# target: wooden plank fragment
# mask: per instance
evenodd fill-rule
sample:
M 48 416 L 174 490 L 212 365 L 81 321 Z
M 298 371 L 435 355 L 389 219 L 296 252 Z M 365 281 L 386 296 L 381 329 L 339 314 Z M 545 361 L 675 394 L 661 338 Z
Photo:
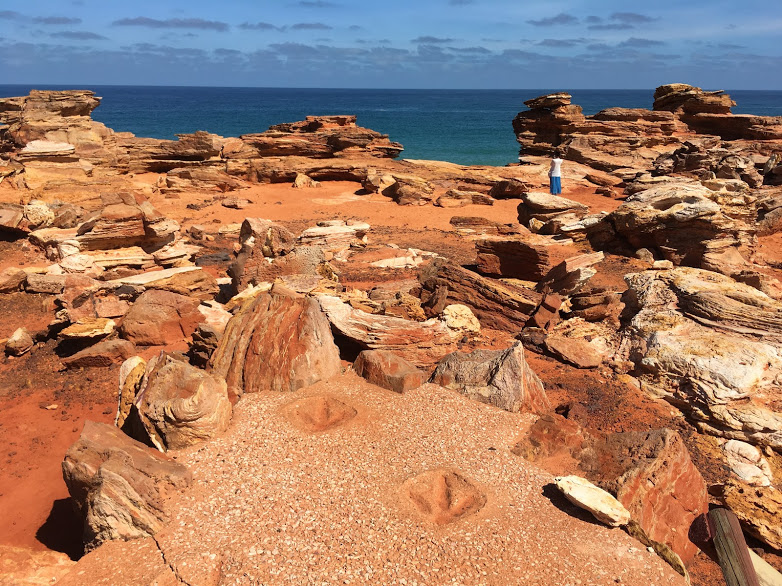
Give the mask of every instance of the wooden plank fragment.
M 717 553 L 718 561 L 723 573 L 727 586 L 760 586 L 758 579 L 739 521 L 735 514 L 725 508 L 715 508 L 709 512 L 708 519 L 714 534 L 714 545 Z

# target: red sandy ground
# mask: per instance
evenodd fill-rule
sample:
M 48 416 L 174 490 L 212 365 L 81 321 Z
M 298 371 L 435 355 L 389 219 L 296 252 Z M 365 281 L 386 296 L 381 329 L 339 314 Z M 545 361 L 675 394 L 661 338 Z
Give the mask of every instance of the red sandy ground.
M 54 342 L 49 342 L 23 357 L 0 359 L 0 437 L 4 438 L 0 473 L 0 544 L 23 546 L 38 550 L 51 549 L 78 557 L 81 547 L 73 541 L 80 534 L 79 523 L 71 509 L 59 466 L 67 449 L 77 438 L 85 419 L 111 422 L 115 414 L 118 367 L 70 372 L 61 370 Z M 329 182 L 316 189 L 292 189 L 288 184 L 260 185 L 228 195 L 249 199 L 253 203 L 244 210 L 227 209 L 218 203 L 223 195 L 183 194 L 174 199 L 150 193 L 149 187 L 158 176 L 148 175 L 135 177 L 160 212 L 187 225 L 198 224 L 208 227 L 240 222 L 247 217 L 261 217 L 282 222 L 298 232 L 319 220 L 336 219 L 367 221 L 371 226 L 370 243 L 388 243 L 434 251 L 466 265 L 474 259 L 473 243 L 451 232 L 450 218 L 457 215 L 480 216 L 504 223 L 515 222 L 518 200 L 499 201 L 493 206 L 470 206 L 452 209 L 400 206 L 381 195 L 355 195 L 361 186 L 348 182 Z M 555 406 L 581 402 L 592 416 L 592 426 L 603 431 L 626 431 L 668 426 L 682 433 L 708 482 L 715 482 L 723 472 L 712 468 L 701 455 L 713 449 L 708 438 L 699 437 L 677 412 L 665 403 L 648 399 L 632 388 L 602 376 L 600 370 L 580 371 L 548 358 L 529 353 L 529 363 L 541 377 Z M 0 340 L 22 325 L 33 331 L 44 329 L 53 317 L 54 306 L 46 296 L 0 295 Z M 623 289 L 623 274 L 644 268 L 636 259 L 609 257 L 592 284 Z M 0 242 L 0 270 L 8 266 L 45 266 L 49 263 L 33 250 L 24 250 L 21 243 Z M 593 211 L 611 211 L 622 202 L 594 194 L 594 189 L 578 186 L 562 195 L 589 205 Z M 692 568 L 693 584 L 705 586 L 722 582 L 717 566 L 701 555 Z M 764 257 L 782 260 L 779 234 L 760 243 Z M 507 345 L 508 334 L 486 331 L 484 338 L 487 346 Z M 209 247 L 230 250 L 235 239 L 218 239 Z M 364 285 L 388 277 L 379 271 L 360 280 Z M 200 210 L 186 209 L 187 203 L 203 203 L 214 202 Z M 148 357 L 161 349 L 152 347 L 144 352 Z M 224 276 L 225 265 L 215 269 L 218 276 Z

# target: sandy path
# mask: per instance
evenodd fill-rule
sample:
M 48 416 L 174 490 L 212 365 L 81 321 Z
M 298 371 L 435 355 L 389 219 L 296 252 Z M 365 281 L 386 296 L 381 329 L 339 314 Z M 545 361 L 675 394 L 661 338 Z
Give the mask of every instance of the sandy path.
M 170 526 L 155 537 L 167 561 L 185 581 L 196 576 L 219 576 L 219 584 L 531 584 L 546 585 L 623 583 L 647 586 L 684 583 L 667 565 L 624 532 L 599 525 L 555 494 L 550 498 L 552 477 L 513 455 L 508 449 L 532 419 L 529 415 L 512 414 L 462 398 L 459 394 L 431 385 L 400 395 L 379 389 L 350 373 L 292 394 L 248 394 L 238 405 L 231 428 L 224 436 L 176 455 L 193 470 L 196 486 L 178 499 Z M 439 526 L 425 520 L 403 491 L 403 482 L 423 472 L 443 468 L 455 471 L 473 483 L 487 500 L 476 514 Z M 306 396 L 329 395 L 356 409 L 358 415 L 341 426 L 309 434 L 292 423 L 285 406 Z

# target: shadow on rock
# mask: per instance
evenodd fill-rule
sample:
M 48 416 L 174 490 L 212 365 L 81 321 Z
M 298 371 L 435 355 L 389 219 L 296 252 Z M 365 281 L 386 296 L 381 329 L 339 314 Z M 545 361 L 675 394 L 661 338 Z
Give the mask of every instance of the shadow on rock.
M 585 522 L 601 527 L 606 527 L 606 525 L 598 521 L 592 514 L 585 510 L 578 507 L 570 502 L 558 489 L 555 483 L 549 483 L 543 487 L 542 495 L 550 500 L 554 506 L 568 515 Z
M 79 560 L 84 554 L 82 539 L 83 522 L 79 517 L 70 498 L 62 498 L 54 501 L 49 514 L 44 524 L 39 527 L 36 533 L 37 540 L 51 550 L 66 554 L 74 561 Z

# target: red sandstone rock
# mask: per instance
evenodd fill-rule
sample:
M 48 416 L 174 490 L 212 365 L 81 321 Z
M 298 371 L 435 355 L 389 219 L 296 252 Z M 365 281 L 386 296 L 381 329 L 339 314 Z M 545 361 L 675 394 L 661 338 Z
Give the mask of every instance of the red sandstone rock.
M 461 207 L 468 205 L 493 205 L 495 200 L 490 196 L 479 192 L 450 189 L 436 200 L 435 205 L 446 208 Z
M 8 292 L 18 291 L 26 280 L 27 274 L 22 270 L 14 267 L 10 267 L 3 270 L 0 274 L 0 293 L 10 293 Z
M 434 261 L 422 269 L 419 275 L 423 288 L 422 294 L 422 305 L 427 309 L 431 307 L 430 302 L 437 302 L 440 312 L 447 305 L 453 303 L 467 305 L 479 319 L 482 326 L 517 333 L 541 304 L 543 296 L 534 290 L 484 277 L 474 272 L 449 262 Z
M 604 442 L 599 442 L 594 446 L 599 458 L 603 460 L 599 470 L 591 470 L 592 474 L 603 479 L 600 485 L 615 494 L 620 502 L 630 511 L 632 516 L 649 539 L 667 545 L 687 564 L 692 560 L 699 548 L 688 539 L 689 528 L 695 518 L 709 509 L 705 482 L 691 460 L 686 447 L 678 433 L 666 429 L 647 432 L 612 433 Z
M 293 156 L 302 156 L 314 158 L 328 158 L 353 154 L 383 158 L 394 158 L 403 150 L 402 145 L 389 141 L 388 136 L 356 125 L 356 116 L 347 115 L 343 116 L 309 116 L 303 121 L 273 125 L 267 132 L 243 135 L 241 139 L 262 157 Z
M 529 233 L 528 229 L 517 224 L 505 224 L 477 216 L 453 216 L 449 222 L 457 232 L 467 235 L 472 234 L 512 234 Z
M 106 367 L 123 362 L 135 353 L 135 347 L 132 342 L 125 340 L 115 339 L 101 341 L 70 356 L 61 360 L 67 369 L 99 367 Z
M 524 325 L 525 328 L 540 328 L 547 331 L 550 330 L 560 322 L 559 311 L 563 301 L 562 297 L 556 294 L 548 294 L 542 299 L 540 304 L 528 320 Z
M 718 242 L 721 248 L 744 247 L 751 248 L 754 244 L 754 226 L 728 216 L 725 209 L 713 199 L 712 191 L 700 185 L 682 185 L 673 184 L 649 188 L 634 195 L 610 214 L 605 221 L 636 250 L 642 248 L 657 250 L 675 265 L 700 266 L 712 240 Z
M 557 335 L 548 335 L 545 340 L 545 344 L 548 351 L 555 357 L 579 368 L 595 368 L 601 365 L 603 360 L 603 355 L 596 351 L 593 346 L 583 339 L 573 338 Z
M 567 258 L 575 256 L 579 253 L 572 245 L 559 242 L 547 237 L 536 235 L 523 235 L 514 237 L 504 236 L 488 236 L 476 242 L 477 255 L 476 264 L 479 271 L 484 274 L 533 281 L 541 280 L 552 268 Z
M 84 518 L 84 542 L 89 550 L 106 541 L 114 539 L 131 539 L 153 535 L 166 523 L 165 501 L 169 495 L 190 485 L 192 476 L 186 467 L 128 437 L 114 426 L 87 421 L 78 441 L 70 447 L 62 464 L 63 476 L 74 503 Z
M 567 318 L 576 317 L 592 322 L 601 321 L 611 316 L 617 319 L 622 307 L 621 300 L 621 292 L 615 291 L 590 290 L 570 296 L 570 310 L 566 313 Z
M 427 377 L 426 373 L 392 352 L 380 350 L 364 350 L 358 356 L 353 366 L 355 372 L 373 384 L 399 393 L 419 387 L 426 381 Z
M 390 350 L 419 367 L 430 366 L 455 349 L 455 341 L 451 332 L 443 322 L 435 319 L 419 322 L 391 316 L 372 314 L 353 308 L 336 297 L 324 296 L 318 297 L 318 302 L 326 314 L 335 332 L 365 349 L 380 350 Z
M 121 328 L 122 336 L 138 345 L 166 345 L 181 341 L 191 335 L 197 326 L 203 319 L 201 314 L 198 310 L 199 300 L 174 293 L 160 290 L 150 290 L 143 293 L 131 307 L 124 319 Z
M 703 91 L 701 88 L 679 83 L 658 86 L 654 93 L 654 101 L 653 110 L 658 111 L 663 110 L 678 113 L 685 112 L 689 114 L 707 113 L 724 114 L 729 114 L 731 107 L 737 105 L 722 90 L 714 91 Z
M 269 293 L 264 293 L 246 301 L 226 326 L 225 332 L 211 359 L 211 372 L 222 377 L 227 381 L 229 393 L 240 396 L 243 392 L 274 391 L 294 391 L 335 375 L 341 371 L 339 352 L 334 342 L 328 320 L 321 310 L 316 299 L 295 294 L 276 285 Z
M 572 295 L 578 293 L 597 272 L 592 266 L 603 261 L 605 255 L 601 252 L 585 254 L 568 258 L 551 269 L 535 288 L 539 291 L 554 291 L 563 295 Z

